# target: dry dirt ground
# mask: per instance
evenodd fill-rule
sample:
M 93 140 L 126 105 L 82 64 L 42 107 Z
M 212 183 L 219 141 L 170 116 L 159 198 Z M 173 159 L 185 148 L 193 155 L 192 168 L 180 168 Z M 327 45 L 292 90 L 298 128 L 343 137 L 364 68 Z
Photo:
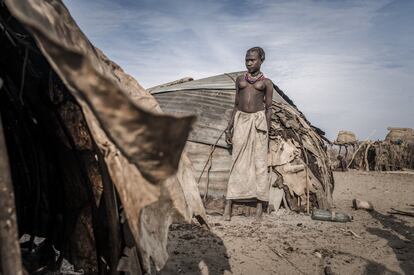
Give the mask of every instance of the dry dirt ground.
M 282 209 L 276 214 L 265 215 L 262 222 L 257 224 L 252 217 L 235 216 L 231 222 L 224 222 L 221 216 L 208 216 L 211 227 L 210 231 L 195 225 L 171 225 L 168 248 L 170 255 L 169 261 L 160 274 L 332 274 L 414 274 L 414 217 L 391 215 L 387 212 L 394 208 L 414 212 L 414 174 L 396 174 L 373 172 L 361 172 L 351 171 L 344 173 L 335 173 L 336 186 L 334 191 L 335 211 L 350 213 L 353 217 L 353 222 L 341 223 L 314 221 L 309 216 L 296 214 Z M 351 209 L 353 198 L 368 200 L 374 204 L 375 211 L 369 212 Z

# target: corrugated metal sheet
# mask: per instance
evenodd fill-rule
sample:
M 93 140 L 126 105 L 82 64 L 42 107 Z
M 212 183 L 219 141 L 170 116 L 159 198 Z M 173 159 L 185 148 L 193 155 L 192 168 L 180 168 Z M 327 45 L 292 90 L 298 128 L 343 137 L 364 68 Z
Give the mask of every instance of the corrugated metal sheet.
M 216 147 L 213 153 L 210 172 L 207 171 L 207 167 L 201 178 L 199 185 L 200 194 L 205 194 L 207 183 L 207 174 L 209 178 L 209 183 L 208 194 L 216 197 L 225 196 L 227 188 L 227 184 L 229 175 L 229 170 L 231 166 L 231 156 L 229 150 L 220 147 Z M 197 181 L 198 180 L 211 152 L 211 147 L 210 145 L 188 142 L 185 149 L 193 164 Z
M 227 73 L 206 78 L 186 82 L 167 86 L 162 85 L 153 87 L 148 89 L 147 90 L 156 97 L 156 94 L 166 93 L 178 91 L 189 90 L 231 90 L 234 94 L 235 90 L 235 81 L 238 76 L 243 74 L 246 72 L 239 72 Z M 273 96 L 273 100 L 279 103 L 288 103 L 274 90 Z
M 235 72 L 233 73 L 223 74 L 183 83 L 167 86 L 162 85 L 147 89 L 151 93 L 160 93 L 169 91 L 186 90 L 209 89 L 219 89 L 221 90 L 226 89 L 235 90 L 234 82 L 238 75 L 239 75 L 245 72 Z
M 220 135 L 227 126 L 234 104 L 234 90 L 181 90 L 168 93 L 154 94 L 154 95 L 164 112 L 181 115 L 197 114 L 197 119 L 188 139 L 190 141 L 209 144 L 214 144 Z M 224 139 L 224 135 L 223 134 L 217 145 L 223 147 L 228 147 Z

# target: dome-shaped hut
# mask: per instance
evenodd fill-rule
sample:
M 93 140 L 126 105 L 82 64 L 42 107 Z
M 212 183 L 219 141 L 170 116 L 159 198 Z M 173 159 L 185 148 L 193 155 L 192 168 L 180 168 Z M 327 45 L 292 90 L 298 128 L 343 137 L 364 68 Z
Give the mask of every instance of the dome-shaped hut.
M 385 140 L 394 144 L 410 143 L 414 143 L 414 130 L 411 128 L 405 128 L 389 127 L 386 129 L 390 131 L 389 132 L 386 136 Z
M 357 139 L 355 134 L 353 133 L 354 132 L 341 130 L 341 131 L 338 132 L 336 140 L 334 142 L 335 145 L 340 145 L 338 146 L 345 145 L 353 145 L 357 143 Z
M 227 125 L 234 105 L 235 89 L 235 80 L 241 72 L 235 72 L 218 75 L 198 80 L 177 81 L 150 88 L 149 92 L 156 98 L 165 113 L 186 115 L 191 114 L 196 114 L 198 118 L 188 139 L 186 150 L 194 166 L 196 177 L 199 181 L 199 189 L 202 195 L 208 194 L 216 198 L 225 196 L 231 161 L 231 150 L 225 139 L 223 132 Z M 334 181 L 329 165 L 325 144 L 324 133 L 319 129 L 311 125 L 293 103 L 275 84 L 274 87 L 272 125 L 271 124 L 269 164 L 272 168 L 272 188 L 278 187 L 284 189 L 286 197 L 291 208 L 304 210 L 306 206 L 324 208 L 329 208 L 331 204 Z M 301 207 L 297 207 L 298 203 Z
M 359 145 L 358 150 L 355 151 L 349 165 L 352 169 L 383 171 L 391 171 L 408 169 L 410 170 L 414 169 L 414 130 L 411 128 L 406 128 L 388 127 L 389 132 L 383 141 L 377 141 L 373 142 L 368 140 Z

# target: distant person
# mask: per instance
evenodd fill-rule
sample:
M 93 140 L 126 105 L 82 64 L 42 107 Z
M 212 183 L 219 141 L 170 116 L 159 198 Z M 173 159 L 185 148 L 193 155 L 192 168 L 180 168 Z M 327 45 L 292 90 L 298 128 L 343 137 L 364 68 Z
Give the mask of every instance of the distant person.
M 253 200 L 257 202 L 256 213 L 256 218 L 261 218 L 263 210 L 263 202 L 268 201 L 269 191 L 269 185 L 267 165 L 268 141 L 272 111 L 273 84 L 271 80 L 266 78 L 260 70 L 262 64 L 265 59 L 265 53 L 263 49 L 259 47 L 253 47 L 246 52 L 245 63 L 247 70 L 245 74 L 237 77 L 235 85 L 236 91 L 234 108 L 227 128 L 225 132 L 227 143 L 233 144 L 232 163 L 227 189 L 226 202 L 224 214 L 225 220 L 231 220 L 232 204 L 233 200 L 242 201 L 251 201 Z
M 347 166 L 347 162 L 345 158 L 343 156 L 339 155 L 338 154 L 337 158 L 340 171 L 345 172 L 349 171 L 348 170 Z

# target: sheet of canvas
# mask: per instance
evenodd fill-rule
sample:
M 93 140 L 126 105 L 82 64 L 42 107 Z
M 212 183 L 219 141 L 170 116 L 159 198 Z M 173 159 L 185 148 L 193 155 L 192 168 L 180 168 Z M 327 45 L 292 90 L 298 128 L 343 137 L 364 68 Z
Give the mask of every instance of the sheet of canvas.
M 256 198 L 263 201 L 268 201 L 269 197 L 269 184 L 267 168 L 268 164 L 268 143 L 267 126 L 265 112 L 261 111 L 254 113 L 248 113 L 237 111 L 234 120 L 233 147 L 233 154 L 232 158 L 233 162 L 231 167 L 227 191 L 227 199 L 247 199 Z

